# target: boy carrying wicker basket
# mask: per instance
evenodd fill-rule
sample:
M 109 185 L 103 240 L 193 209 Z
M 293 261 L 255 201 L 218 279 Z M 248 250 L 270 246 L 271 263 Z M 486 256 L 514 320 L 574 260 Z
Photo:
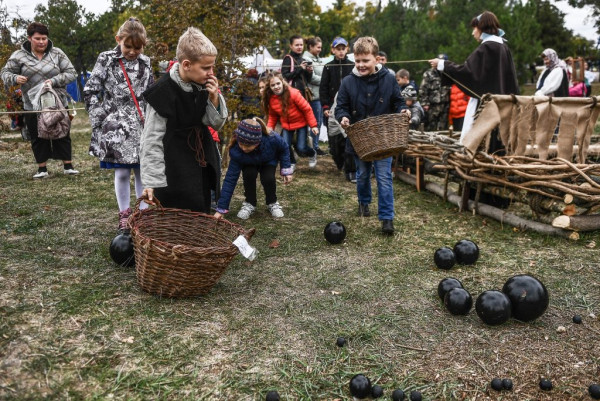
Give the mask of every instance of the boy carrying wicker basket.
M 394 76 L 386 69 L 376 62 L 379 49 L 377 41 L 371 37 L 360 37 L 353 45 L 355 66 L 351 74 L 343 79 L 338 95 L 335 116 L 344 130 L 352 124 L 370 117 L 400 112 L 410 115 Z M 374 166 L 378 190 L 378 217 L 382 224 L 382 232 L 391 235 L 394 231 L 393 219 L 394 215 L 393 179 L 391 170 L 392 162 L 392 156 L 370 162 L 361 159 L 355 154 L 351 140 L 346 143 L 348 153 L 354 154 L 357 167 L 357 192 L 359 205 L 358 212 L 360 216 L 366 217 L 370 216 L 369 205 L 372 199 L 370 180 L 371 171 Z

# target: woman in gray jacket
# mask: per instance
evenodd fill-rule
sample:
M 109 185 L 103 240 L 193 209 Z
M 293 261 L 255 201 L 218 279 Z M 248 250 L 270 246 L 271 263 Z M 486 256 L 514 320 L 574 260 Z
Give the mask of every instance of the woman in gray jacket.
M 32 22 L 27 29 L 27 40 L 20 49 L 14 52 L 0 72 L 1 78 L 6 86 L 21 85 L 21 88 L 25 110 L 33 110 L 32 99 L 28 91 L 40 84 L 52 87 L 60 97 L 66 108 L 68 97 L 65 86 L 76 78 L 76 72 L 72 64 L 63 51 L 53 46 L 52 42 L 48 38 L 49 31 L 46 26 L 37 22 Z M 53 140 L 38 138 L 38 128 L 37 113 L 25 113 L 25 123 L 31 136 L 32 148 L 39 169 L 33 178 L 43 178 L 48 177 L 47 160 L 51 158 L 63 161 L 64 174 L 71 175 L 80 173 L 73 168 L 71 157 L 72 150 L 70 134 L 62 138 Z

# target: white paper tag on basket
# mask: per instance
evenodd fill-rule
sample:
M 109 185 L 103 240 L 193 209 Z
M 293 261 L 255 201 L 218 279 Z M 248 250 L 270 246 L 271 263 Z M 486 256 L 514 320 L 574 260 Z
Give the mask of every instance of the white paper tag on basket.
M 232 242 L 239 250 L 242 255 L 246 258 L 251 261 L 255 259 L 258 254 L 258 250 L 250 245 L 244 236 L 240 235 Z

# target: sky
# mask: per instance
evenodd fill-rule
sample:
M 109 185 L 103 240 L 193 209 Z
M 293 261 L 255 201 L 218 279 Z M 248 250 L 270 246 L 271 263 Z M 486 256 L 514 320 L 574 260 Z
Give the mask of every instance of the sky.
M 565 19 L 567 28 L 588 39 L 596 41 L 598 36 L 594 27 L 594 21 L 590 17 L 591 13 L 589 8 L 578 9 L 570 7 L 566 0 L 553 2 L 560 10 L 566 14 Z M 12 13 L 18 10 L 22 16 L 30 18 L 34 15 L 34 10 L 36 5 L 41 3 L 47 5 L 47 0 L 4 0 L 9 12 Z M 88 12 L 92 12 L 96 14 L 100 14 L 106 11 L 110 5 L 110 0 L 77 0 Z M 330 9 L 335 2 L 334 0 L 317 0 L 317 3 L 325 10 Z M 356 5 L 363 5 L 367 0 L 355 0 Z M 383 0 L 383 5 L 388 1 Z

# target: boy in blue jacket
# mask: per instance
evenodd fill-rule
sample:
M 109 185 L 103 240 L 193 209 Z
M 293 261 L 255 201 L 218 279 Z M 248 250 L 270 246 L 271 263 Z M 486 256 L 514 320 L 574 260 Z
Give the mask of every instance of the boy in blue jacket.
M 369 117 L 400 112 L 410 114 L 402 97 L 394 76 L 377 61 L 379 49 L 377 41 L 371 37 L 361 37 L 353 44 L 355 66 L 351 74 L 344 78 L 338 94 L 335 116 L 344 130 L 350 125 Z M 392 167 L 392 157 L 382 159 L 369 162 L 359 159 L 352 146 L 351 141 L 347 141 L 347 152 L 354 154 L 357 167 L 357 192 L 359 205 L 358 210 L 359 215 L 365 217 L 370 216 L 369 205 L 372 199 L 371 183 L 370 178 L 372 168 L 374 167 L 378 191 L 378 217 L 382 224 L 382 232 L 386 234 L 393 234 L 394 203 Z

